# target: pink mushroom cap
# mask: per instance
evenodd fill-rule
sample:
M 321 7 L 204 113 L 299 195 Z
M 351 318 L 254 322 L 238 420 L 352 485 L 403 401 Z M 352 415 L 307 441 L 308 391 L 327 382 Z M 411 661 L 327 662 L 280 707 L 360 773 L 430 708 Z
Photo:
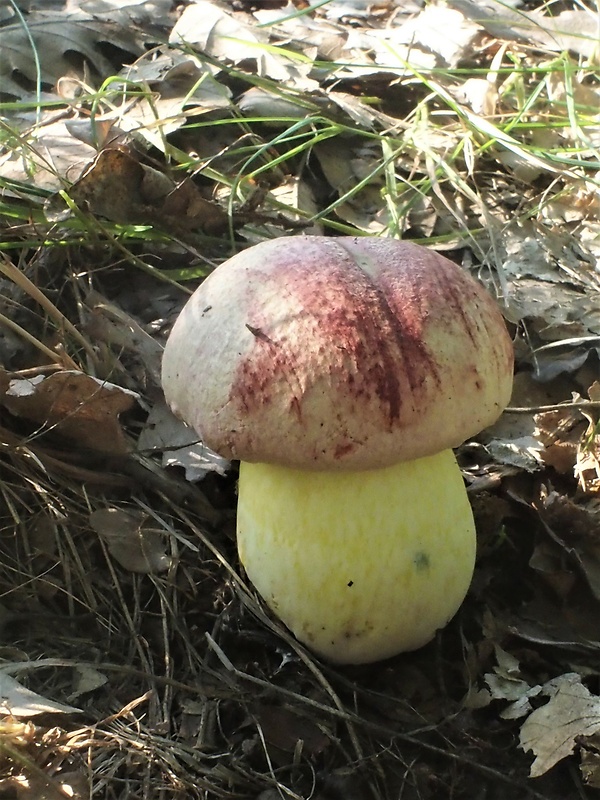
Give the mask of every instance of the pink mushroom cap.
M 266 241 L 236 254 L 208 276 L 187 303 L 172 329 L 163 357 L 163 383 L 166 399 L 176 414 L 191 426 L 208 446 L 228 458 L 318 470 L 360 470 L 381 468 L 453 448 L 495 422 L 510 399 L 513 373 L 513 347 L 498 306 L 484 287 L 453 262 L 431 250 L 409 242 L 380 238 L 293 236 Z

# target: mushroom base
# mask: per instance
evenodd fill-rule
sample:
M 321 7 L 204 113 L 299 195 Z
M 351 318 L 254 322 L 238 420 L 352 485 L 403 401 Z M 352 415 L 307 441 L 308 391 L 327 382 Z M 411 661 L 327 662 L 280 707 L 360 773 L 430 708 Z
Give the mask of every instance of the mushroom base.
M 267 464 L 242 462 L 240 469 L 237 533 L 240 558 L 248 576 L 266 603 L 299 640 L 324 659 L 341 664 L 369 663 L 424 646 L 456 613 L 470 585 L 475 561 L 475 529 L 471 509 L 453 452 L 448 450 L 435 455 L 378 470 L 355 472 L 329 472 L 305 471 Z

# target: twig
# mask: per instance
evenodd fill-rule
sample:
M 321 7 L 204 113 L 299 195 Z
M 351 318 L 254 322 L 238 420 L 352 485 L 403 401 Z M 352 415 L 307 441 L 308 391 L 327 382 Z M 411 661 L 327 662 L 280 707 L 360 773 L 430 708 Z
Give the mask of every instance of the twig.
M 581 400 L 579 401 L 568 402 L 546 405 L 526 407 L 509 407 L 505 408 L 504 413 L 519 414 L 524 414 L 539 413 L 558 410 L 572 410 L 591 408 L 600 408 L 600 401 Z
M 351 722 L 378 733 L 386 735 L 416 747 L 421 748 L 437 756 L 462 764 L 487 777 L 525 791 L 535 800 L 549 800 L 546 796 L 505 774 L 462 755 L 423 741 L 413 734 L 401 732 L 381 724 L 363 718 L 356 714 L 343 709 L 326 706 L 311 698 L 303 697 L 283 687 L 272 684 L 260 678 L 243 672 L 235 667 L 231 661 L 207 632 L 206 637 L 210 646 L 226 669 L 232 672 L 235 677 L 255 684 L 266 690 L 273 691 L 302 702 L 323 712 L 347 722 Z
M 335 718 L 396 739 L 440 757 L 463 765 L 489 778 L 526 791 L 533 800 L 550 800 L 546 797 L 527 785 L 501 772 L 467 757 L 421 740 L 417 735 L 419 731 L 411 733 L 402 732 L 382 724 L 364 718 L 343 708 L 329 706 L 268 681 L 239 670 L 210 635 L 206 633 L 208 644 L 226 670 L 234 677 L 253 684 L 270 693 L 276 693 Z M 221 692 L 214 692 L 214 687 L 190 685 L 165 676 L 152 675 L 136 668 L 112 663 L 75 661 L 66 659 L 46 658 L 33 661 L 25 661 L 2 665 L 3 671 L 15 673 L 27 670 L 52 667 L 69 667 L 76 668 L 87 667 L 100 671 L 107 671 L 130 675 L 151 680 L 154 685 L 168 685 L 195 696 L 199 694 L 205 696 L 223 696 Z

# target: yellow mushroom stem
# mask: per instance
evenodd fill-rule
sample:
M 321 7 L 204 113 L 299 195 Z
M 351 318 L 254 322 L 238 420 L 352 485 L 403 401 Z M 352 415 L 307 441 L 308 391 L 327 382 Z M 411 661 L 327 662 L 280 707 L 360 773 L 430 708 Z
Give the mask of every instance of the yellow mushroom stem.
M 453 452 L 447 449 L 439 454 L 377 470 L 354 472 L 308 471 L 261 463 L 242 463 L 240 467 L 238 513 L 238 543 L 240 558 L 252 582 L 269 607 L 303 643 L 326 660 L 342 664 L 372 662 L 423 646 L 454 616 L 464 598 L 472 578 L 475 556 L 475 531 L 471 509 Z

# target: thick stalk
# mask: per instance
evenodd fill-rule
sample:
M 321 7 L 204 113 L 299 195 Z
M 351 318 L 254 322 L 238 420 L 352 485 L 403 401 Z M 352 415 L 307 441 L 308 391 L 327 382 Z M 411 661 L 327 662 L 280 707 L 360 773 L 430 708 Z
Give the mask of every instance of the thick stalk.
M 439 454 L 379 470 L 356 472 L 322 472 L 291 469 L 275 465 L 241 463 L 238 510 L 238 543 L 240 559 L 249 577 L 270 608 L 302 642 L 325 659 L 338 663 L 368 663 L 423 646 L 456 614 L 471 581 L 475 556 L 475 532 L 472 514 L 458 466 L 451 449 Z

